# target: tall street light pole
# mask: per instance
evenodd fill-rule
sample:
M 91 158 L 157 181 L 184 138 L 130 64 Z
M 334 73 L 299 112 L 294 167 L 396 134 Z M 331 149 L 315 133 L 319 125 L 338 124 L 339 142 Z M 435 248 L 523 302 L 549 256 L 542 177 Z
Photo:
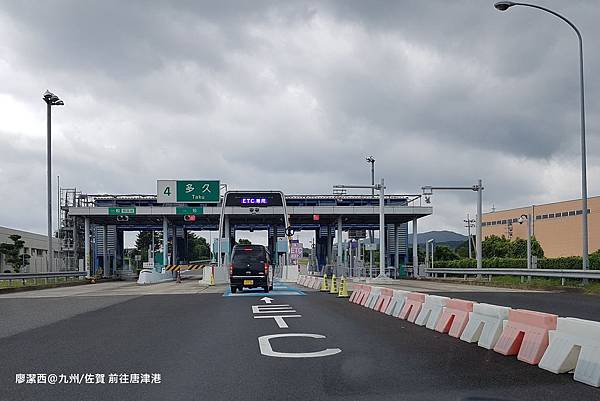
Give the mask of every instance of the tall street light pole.
M 371 185 L 373 186 L 371 190 L 372 193 L 372 197 L 374 197 L 375 185 L 375 169 L 374 171 L 375 158 L 372 156 L 368 156 L 367 158 L 366 156 L 366 161 L 371 164 Z M 373 262 L 373 250 L 369 250 L 370 260 L 370 278 L 373 278 L 372 274 Z M 369 236 L 371 245 L 374 241 L 374 230 L 369 230 Z
M 531 246 L 532 230 L 532 217 L 531 213 L 527 214 L 522 214 L 518 220 L 519 224 L 522 224 L 524 220 L 527 220 L 527 229 L 528 233 L 527 240 L 527 269 L 531 269 L 532 267 L 532 250 Z M 528 277 L 531 278 L 531 276 Z
M 52 190 L 51 157 L 51 106 L 61 106 L 65 103 L 48 90 L 43 94 L 43 99 L 47 105 L 47 220 L 48 218 L 47 227 L 48 242 L 47 265 L 47 270 L 48 272 L 52 271 L 53 252 L 52 221 Z
M 589 266 L 588 235 L 588 220 L 587 189 L 586 154 L 585 131 L 585 120 L 584 77 L 583 54 L 583 45 L 581 33 L 575 25 L 565 17 L 556 12 L 544 7 L 532 4 L 507 1 L 500 1 L 494 4 L 494 7 L 500 11 L 505 11 L 509 8 L 515 6 L 524 6 L 542 10 L 555 16 L 567 23 L 575 32 L 577 36 L 579 44 L 579 64 L 580 86 L 580 117 L 581 139 L 581 182 L 582 204 L 582 234 L 583 239 L 582 243 L 582 269 L 587 270 Z M 587 282 L 586 278 L 583 282 Z

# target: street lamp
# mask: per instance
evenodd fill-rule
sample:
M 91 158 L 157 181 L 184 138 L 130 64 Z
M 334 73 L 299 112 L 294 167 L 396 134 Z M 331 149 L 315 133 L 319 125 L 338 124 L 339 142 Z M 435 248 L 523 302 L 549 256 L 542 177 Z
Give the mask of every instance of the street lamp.
M 524 215 L 526 214 L 522 214 L 519 218 L 518 220 L 519 224 L 522 224 L 524 220 L 527 220 L 528 231 L 527 242 L 527 269 L 531 269 L 532 267 L 531 241 L 532 235 L 532 215 L 530 214 Z M 529 278 L 531 277 L 530 275 Z
M 575 25 L 565 17 L 547 8 L 533 4 L 507 1 L 500 1 L 494 4 L 494 7 L 500 11 L 505 11 L 509 8 L 515 6 L 524 6 L 542 10 L 555 16 L 567 23 L 575 32 L 577 36 L 579 44 L 579 56 L 580 96 L 581 111 L 580 115 L 581 141 L 581 171 L 582 215 L 582 231 L 583 235 L 582 254 L 582 269 L 587 270 L 589 266 L 588 239 L 588 217 L 587 194 L 586 152 L 585 133 L 585 111 L 584 88 L 583 46 L 581 33 Z M 587 283 L 587 278 L 583 280 Z
M 47 208 L 48 206 L 47 215 L 48 252 L 47 255 L 47 270 L 48 272 L 52 271 L 53 248 L 52 237 L 52 195 L 51 172 L 51 106 L 61 106 L 65 104 L 59 97 L 47 90 L 46 91 L 43 96 L 43 100 L 47 103 Z
M 371 185 L 374 187 L 371 189 L 372 195 L 374 198 L 374 194 L 375 188 L 374 190 L 375 180 L 375 174 L 374 169 L 375 159 L 372 155 L 365 158 L 366 162 L 371 164 Z M 373 278 L 372 274 L 373 262 L 373 250 L 369 250 L 370 260 L 370 278 Z M 374 238 L 374 230 L 369 230 L 369 237 L 370 241 L 369 241 L 372 245 Z

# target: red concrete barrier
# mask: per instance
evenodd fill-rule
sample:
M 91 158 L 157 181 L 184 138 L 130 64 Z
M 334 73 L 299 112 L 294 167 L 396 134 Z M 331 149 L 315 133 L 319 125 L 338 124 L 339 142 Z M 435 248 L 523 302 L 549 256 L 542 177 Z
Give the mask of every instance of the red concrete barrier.
M 358 285 L 355 285 L 351 295 L 349 298 L 349 302 L 355 303 L 355 301 L 362 289 L 362 285 L 360 284 L 356 284 Z
M 371 294 L 372 287 L 368 285 L 363 285 L 363 291 L 357 303 L 361 305 L 361 306 L 365 306 L 367 303 L 369 296 L 370 292 Z
M 457 299 L 450 299 L 447 303 L 443 310 L 442 315 L 435 328 L 436 331 L 443 333 L 447 333 L 453 337 L 459 338 L 467 324 L 469 319 L 469 312 L 473 312 L 473 306 L 475 302 Z
M 351 302 L 357 304 L 361 304 L 366 301 L 370 292 L 370 286 L 358 284 L 354 287 L 353 293 L 350 299 Z
M 390 302 L 393 295 L 393 290 L 391 289 L 386 288 L 382 288 L 378 299 L 373 309 L 380 312 L 385 312 L 386 309 Z
M 495 351 L 504 355 L 513 355 L 517 354 L 517 359 L 532 364 L 538 364 L 549 344 L 549 330 L 555 330 L 557 325 L 557 315 L 538 312 L 520 309 L 513 310 L 509 310 L 508 320 L 494 349 Z
M 415 292 L 411 292 L 407 294 L 405 303 L 400 313 L 399 318 L 414 322 L 419 313 L 424 302 L 425 302 L 426 294 Z

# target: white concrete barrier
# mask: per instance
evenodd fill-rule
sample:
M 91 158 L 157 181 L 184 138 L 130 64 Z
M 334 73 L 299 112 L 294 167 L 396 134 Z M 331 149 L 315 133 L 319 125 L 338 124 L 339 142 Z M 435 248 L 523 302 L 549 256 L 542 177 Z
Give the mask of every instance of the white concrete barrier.
M 381 293 L 381 287 L 378 287 L 372 286 L 371 291 L 364 306 L 368 308 L 372 309 L 374 308 Z
M 321 277 L 315 277 L 314 281 L 313 281 L 311 289 L 312 288 L 318 290 L 320 290 L 321 286 L 322 286 L 323 278 Z
M 298 265 L 283 265 L 282 268 L 282 274 L 281 281 L 283 282 L 292 283 L 298 281 L 299 271 Z
M 394 290 L 392 298 L 386 309 L 385 313 L 394 317 L 398 317 L 403 307 L 405 302 L 406 296 L 410 291 L 398 290 Z
M 477 342 L 479 346 L 488 349 L 493 349 L 501 335 L 503 328 L 504 322 L 508 319 L 509 307 L 500 306 L 490 304 L 481 303 L 473 305 L 473 312 L 469 312 L 469 320 L 460 338 L 462 340 L 471 343 Z
M 541 359 L 539 367 L 554 373 L 564 373 L 574 369 L 574 380 L 600 388 L 600 322 L 586 320 L 574 318 L 564 318 L 558 317 L 556 330 L 549 330 L 549 345 Z
M 206 265 L 203 269 L 203 276 L 199 283 L 205 285 L 211 285 L 211 275 L 213 275 L 214 283 L 215 285 L 224 284 L 229 284 L 229 269 L 224 266 L 219 267 L 215 266 Z
M 170 272 L 166 272 L 164 273 L 155 271 L 154 269 L 142 269 L 139 274 L 137 284 L 145 285 L 146 284 L 153 284 L 163 282 L 172 281 L 175 279 L 173 274 Z
M 442 314 L 444 306 L 445 306 L 450 298 L 441 296 L 433 295 L 427 295 L 424 303 L 414 323 L 421 326 L 425 326 L 429 329 L 434 330 Z

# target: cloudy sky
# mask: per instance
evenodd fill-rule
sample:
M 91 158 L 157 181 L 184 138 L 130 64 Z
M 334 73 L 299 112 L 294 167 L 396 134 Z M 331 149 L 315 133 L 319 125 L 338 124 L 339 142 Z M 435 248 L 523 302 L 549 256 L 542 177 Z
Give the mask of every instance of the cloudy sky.
M 60 175 L 61 184 L 89 193 L 156 193 L 156 179 L 175 178 L 219 179 L 235 189 L 280 189 L 287 193 L 331 193 L 332 184 L 370 182 L 370 172 L 364 156 L 375 155 L 377 177 L 384 177 L 392 193 L 418 193 L 423 185 L 473 185 L 479 177 L 484 180 L 484 211 L 580 197 L 579 87 L 577 42 L 574 32 L 560 20 L 536 10 L 518 6 L 502 14 L 488 0 L 306 1 L 47 1 L 3 0 L 0 9 L 0 225 L 45 233 L 45 105 L 40 97 L 47 88 L 61 96 L 66 106 L 53 109 L 53 175 Z M 589 194 L 600 195 L 600 77 L 599 26 L 600 2 L 539 0 L 540 4 L 564 13 L 582 30 L 586 54 L 586 75 Z M 461 232 L 466 213 L 475 214 L 475 194 L 445 192 L 433 196 L 434 215 L 422 221 L 419 229 L 451 229 Z

